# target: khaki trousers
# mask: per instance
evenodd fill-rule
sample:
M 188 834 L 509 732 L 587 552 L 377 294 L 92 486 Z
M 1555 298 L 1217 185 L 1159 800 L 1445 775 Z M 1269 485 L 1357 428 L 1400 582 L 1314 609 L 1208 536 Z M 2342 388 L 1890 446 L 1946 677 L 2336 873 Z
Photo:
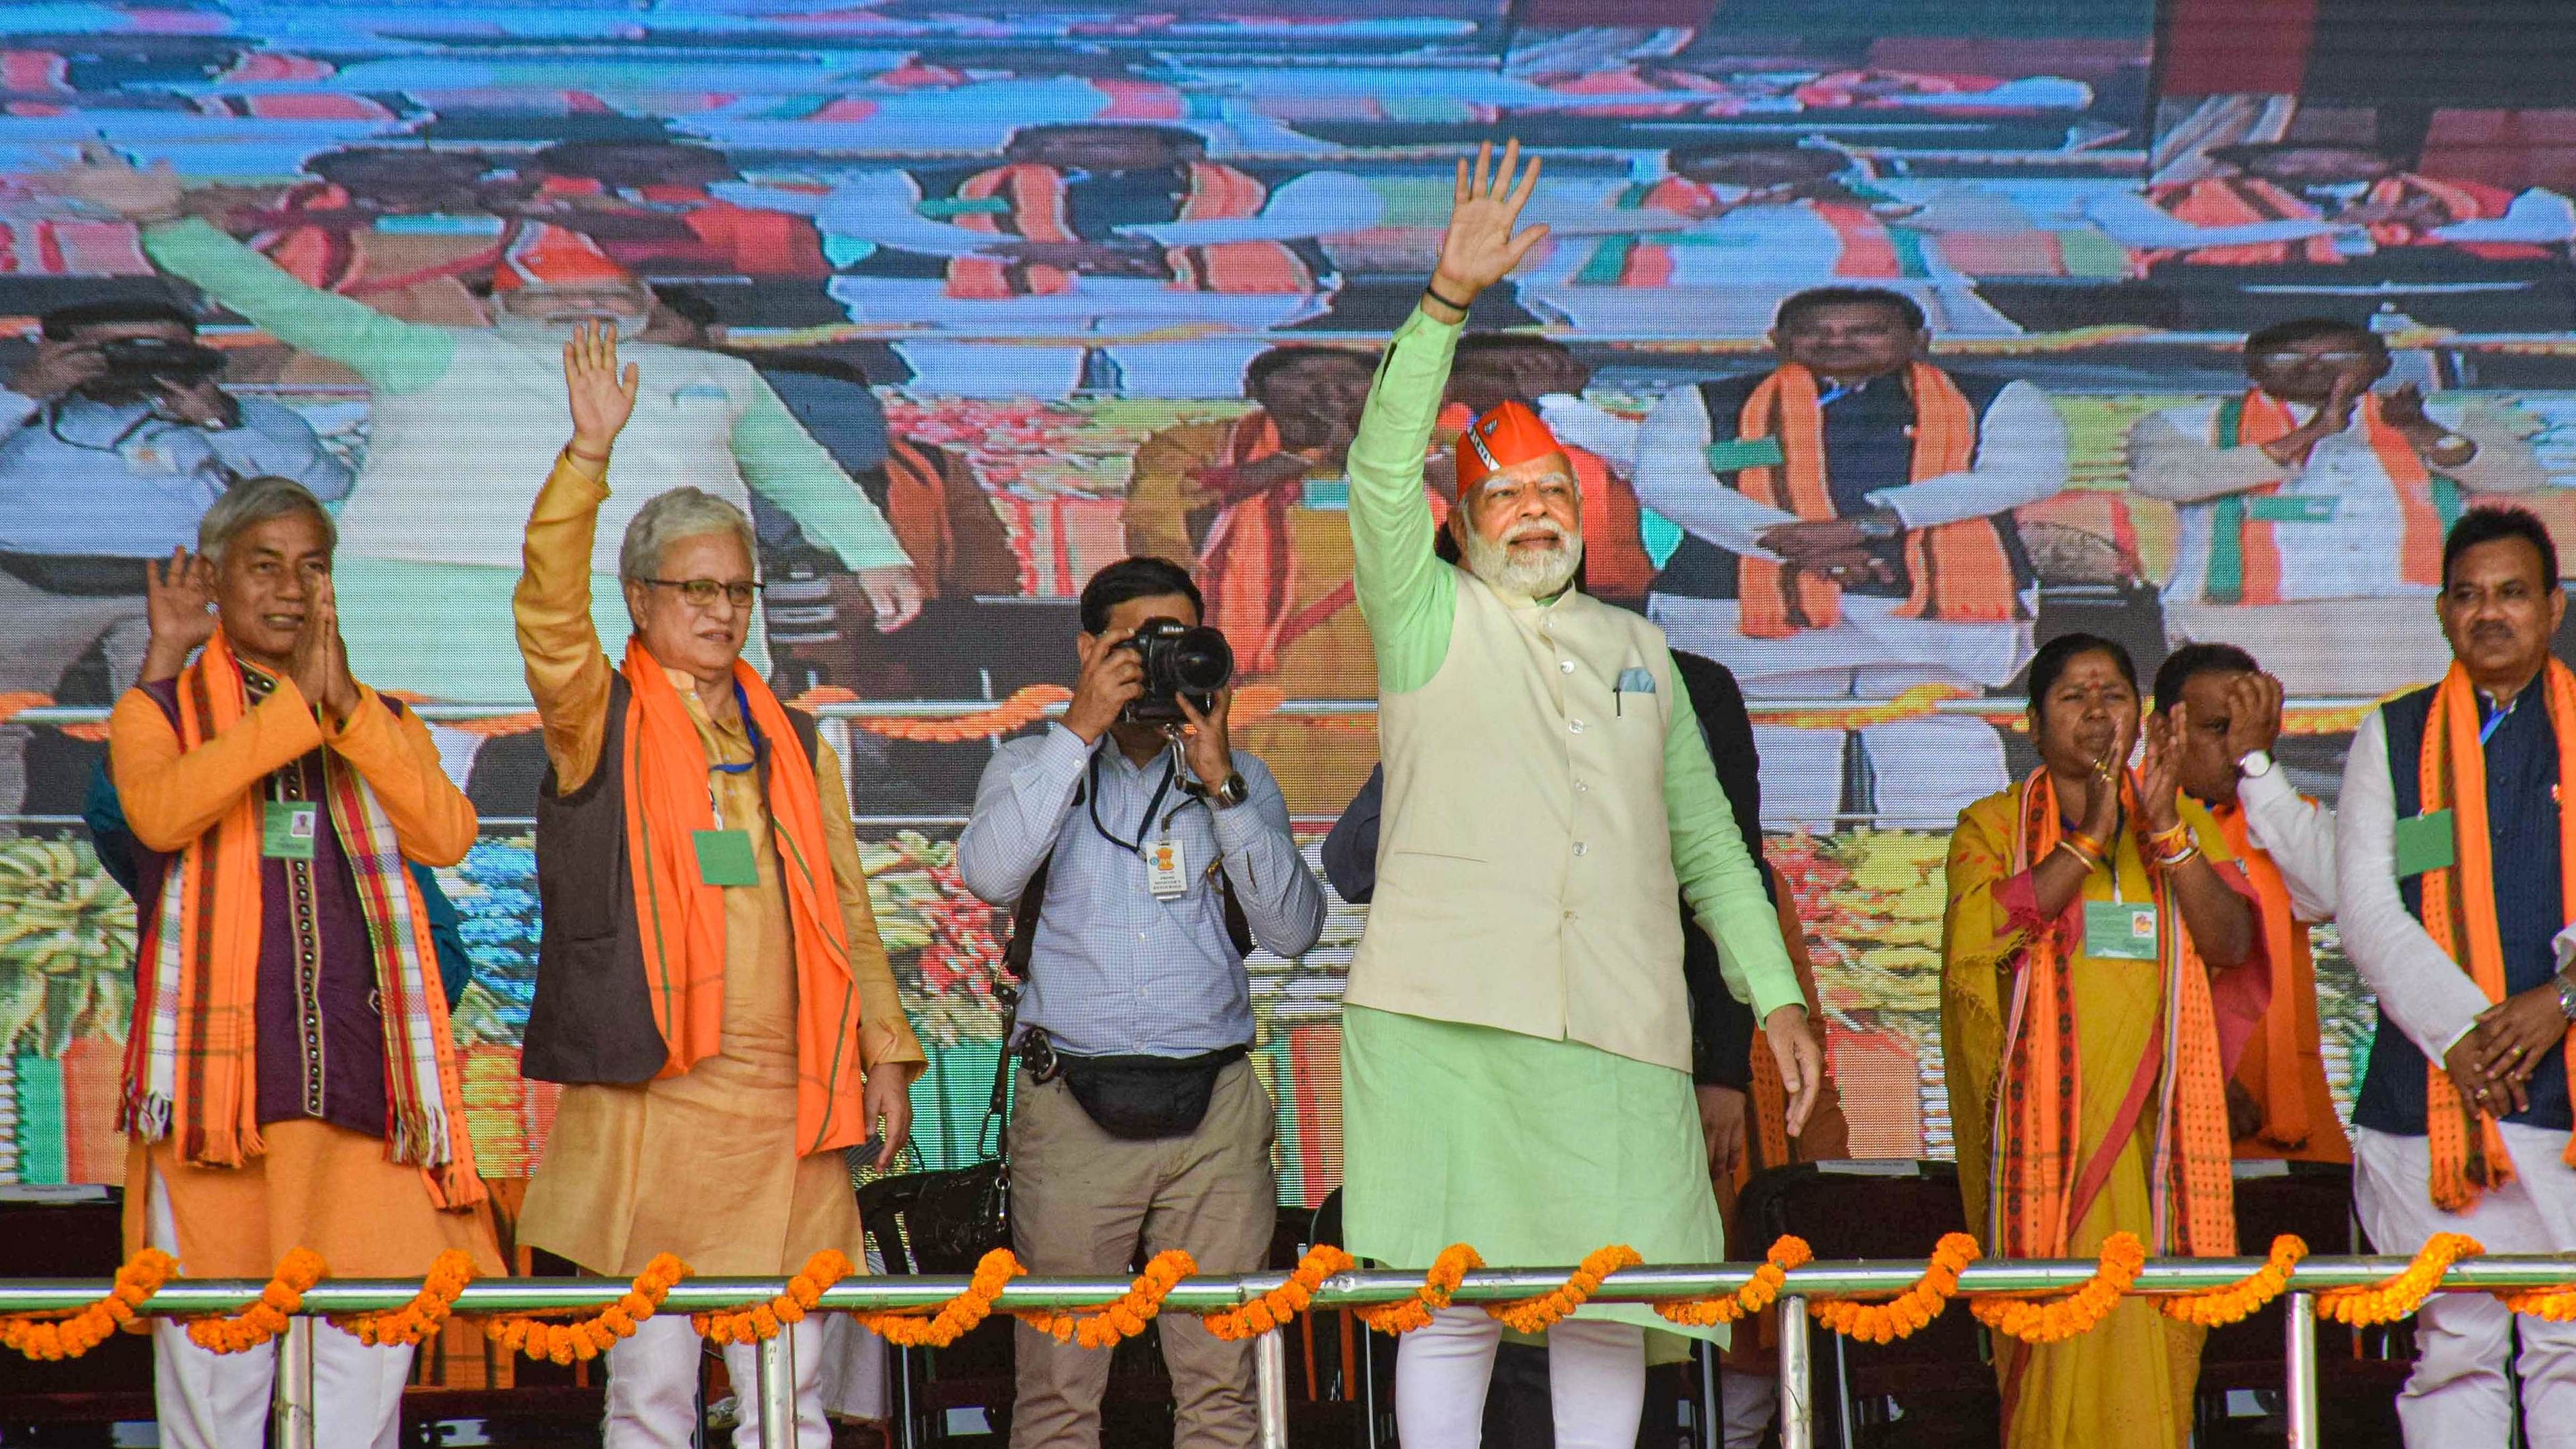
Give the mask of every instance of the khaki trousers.
M 1186 1250 L 1205 1274 L 1234 1275 L 1257 1271 L 1266 1259 L 1275 1225 L 1277 1192 L 1271 1157 L 1277 1112 L 1248 1061 L 1237 1061 L 1219 1075 L 1207 1115 L 1193 1134 L 1159 1141 L 1133 1141 L 1112 1137 L 1090 1119 L 1060 1080 L 1038 1085 L 1024 1068 L 1018 1073 L 1010 1133 L 1013 1250 L 1036 1276 L 1126 1277 L 1139 1253 Z M 1156 1319 L 1175 1392 L 1175 1449 L 1250 1449 L 1258 1435 L 1252 1344 L 1218 1341 L 1191 1315 L 1169 1314 Z M 1111 1354 L 1065 1344 L 1022 1324 L 1015 1329 L 1016 1386 L 1011 1449 L 1096 1449 Z

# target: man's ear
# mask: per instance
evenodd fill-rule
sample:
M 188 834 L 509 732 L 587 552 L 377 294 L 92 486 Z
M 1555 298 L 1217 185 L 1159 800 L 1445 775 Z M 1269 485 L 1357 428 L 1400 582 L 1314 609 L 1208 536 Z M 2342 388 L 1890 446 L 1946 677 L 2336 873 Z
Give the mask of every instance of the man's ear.
M 1082 667 L 1088 668 L 1100 646 L 1100 636 L 1086 631 L 1078 633 L 1076 643 L 1078 660 Z

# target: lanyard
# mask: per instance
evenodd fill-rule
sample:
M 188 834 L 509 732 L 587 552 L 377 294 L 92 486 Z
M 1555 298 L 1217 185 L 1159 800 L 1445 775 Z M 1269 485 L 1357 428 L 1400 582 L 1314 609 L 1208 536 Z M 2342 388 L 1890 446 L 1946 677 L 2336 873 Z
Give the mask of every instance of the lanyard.
M 2490 742 L 2493 735 L 2504 721 L 2518 705 L 2521 696 L 2517 695 L 2515 700 L 2499 708 L 2493 709 L 2482 726 L 2480 732 L 2480 742 L 2482 749 Z
M 752 760 L 740 763 L 713 762 L 708 766 L 710 773 L 741 774 L 754 770 L 762 764 L 765 751 L 765 739 L 754 720 L 748 704 L 747 694 L 738 679 L 734 684 L 739 714 L 750 743 L 753 755 Z M 722 807 L 714 783 L 711 778 L 708 784 L 709 801 L 715 829 L 725 829 Z
M 1131 841 L 1121 838 L 1106 827 L 1100 816 L 1100 755 L 1095 751 L 1090 760 L 1088 769 L 1089 791 L 1088 809 L 1096 832 L 1107 841 L 1142 857 L 1144 841 L 1153 824 L 1156 811 L 1176 781 L 1177 761 L 1167 757 L 1166 766 L 1160 781 L 1148 801 L 1139 825 L 1137 840 Z M 1168 829 L 1170 817 L 1165 817 L 1164 826 Z

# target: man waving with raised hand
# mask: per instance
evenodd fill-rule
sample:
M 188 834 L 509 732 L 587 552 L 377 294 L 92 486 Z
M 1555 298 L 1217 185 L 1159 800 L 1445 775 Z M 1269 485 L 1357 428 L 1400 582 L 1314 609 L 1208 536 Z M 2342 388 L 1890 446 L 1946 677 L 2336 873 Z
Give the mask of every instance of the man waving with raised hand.
M 1540 169 L 1510 146 L 1458 166 L 1456 198 L 1434 279 L 1386 352 L 1349 456 L 1355 577 L 1378 665 L 1386 791 L 1372 916 L 1350 976 L 1345 1024 L 1347 1239 L 1351 1252 L 1401 1268 L 1426 1268 L 1449 1243 L 1468 1242 L 1498 1266 L 1568 1265 L 1607 1243 L 1633 1244 L 1650 1263 L 1717 1261 L 1724 1249 L 1694 1106 L 1677 888 L 1720 948 L 1727 986 L 1763 1014 L 1799 1131 L 1821 1078 L 1821 1059 L 1758 867 L 1745 851 L 1660 629 L 1572 588 L 1583 548 L 1579 486 L 1561 447 L 1529 409 L 1507 401 L 1478 418 L 1454 443 L 1458 499 L 1447 520 L 1464 563 L 1439 561 L 1423 481 L 1425 456 L 1467 305 L 1516 266 L 1547 229 L 1514 230 Z M 1643 1404 L 1643 1326 L 1663 1324 L 1641 1305 L 1589 1305 L 1548 1331 L 1556 1442 L 1567 1449 L 1633 1445 Z M 1415 1449 L 1473 1448 L 1501 1325 L 1477 1308 L 1444 1310 L 1403 1342 L 1396 1395 L 1400 1434 Z

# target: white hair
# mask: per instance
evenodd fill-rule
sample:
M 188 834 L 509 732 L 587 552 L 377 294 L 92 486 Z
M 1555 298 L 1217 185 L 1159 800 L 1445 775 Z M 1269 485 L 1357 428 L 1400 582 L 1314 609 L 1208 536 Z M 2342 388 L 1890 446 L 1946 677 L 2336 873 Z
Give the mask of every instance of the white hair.
M 658 577 L 663 555 L 672 545 L 689 538 L 727 533 L 740 540 L 747 558 L 756 562 L 759 551 L 751 522 L 737 505 L 692 486 L 683 486 L 651 498 L 629 521 L 622 542 L 618 570 L 623 580 L 640 581 Z
M 307 512 L 320 522 L 326 552 L 336 552 L 336 524 L 317 497 L 301 483 L 283 476 L 263 475 L 236 482 L 200 517 L 197 552 L 219 567 L 228 543 L 244 529 L 279 518 Z
M 1579 530 L 1569 532 L 1548 519 L 1530 519 L 1512 528 L 1502 540 L 1490 540 L 1468 519 L 1462 519 L 1459 534 L 1461 555 L 1470 572 L 1500 592 L 1535 599 L 1549 598 L 1567 588 L 1576 578 L 1583 556 L 1583 539 Z M 1558 546 L 1535 557 L 1524 557 L 1509 548 L 1513 539 L 1534 536 L 1554 537 Z

